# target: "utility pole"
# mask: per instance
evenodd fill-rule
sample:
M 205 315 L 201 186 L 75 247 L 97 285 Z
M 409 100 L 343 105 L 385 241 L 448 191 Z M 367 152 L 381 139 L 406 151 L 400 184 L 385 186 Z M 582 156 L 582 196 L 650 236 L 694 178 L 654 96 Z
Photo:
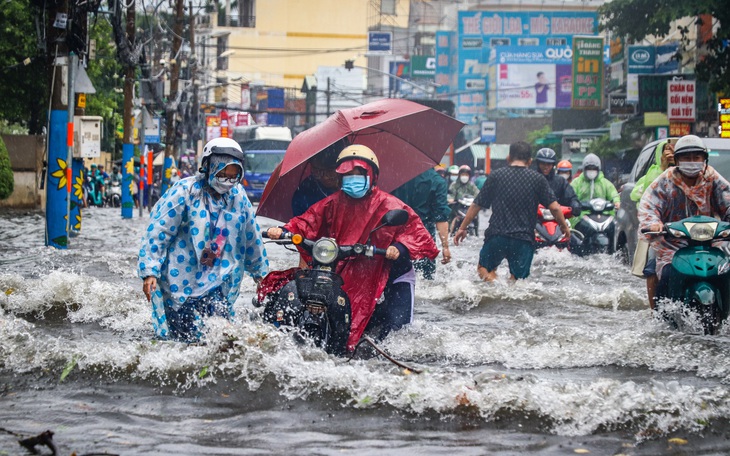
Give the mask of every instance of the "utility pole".
M 167 120 L 166 125 L 165 158 L 163 167 L 161 193 L 162 195 L 166 191 L 170 184 L 170 169 L 176 156 L 176 120 L 178 101 L 178 90 L 180 65 L 178 60 L 180 48 L 182 44 L 184 0 L 176 0 L 175 23 L 173 31 L 173 45 L 170 63 L 171 76 L 170 85 L 170 92 L 166 107 Z
M 132 218 L 134 205 L 130 189 L 130 185 L 133 181 L 134 169 L 133 165 L 134 161 L 134 156 L 133 131 L 134 127 L 133 116 L 133 100 L 135 77 L 135 65 L 131 62 L 127 62 L 127 66 L 125 70 L 124 91 L 123 120 L 124 127 L 122 157 L 122 169 L 123 177 L 122 182 L 126 185 L 122 185 L 122 203 L 121 214 L 123 218 Z M 126 33 L 129 44 L 133 47 L 135 43 L 135 0 L 130 0 L 127 6 L 126 17 Z M 139 204 L 142 205 L 142 195 L 138 193 Z
M 45 187 L 47 191 L 45 245 L 63 249 L 68 248 L 68 237 L 67 222 L 70 197 L 70 183 L 72 165 L 68 158 L 68 152 L 70 123 L 68 106 L 72 106 L 73 100 L 69 99 L 65 84 L 72 84 L 70 77 L 70 61 L 66 38 L 69 32 L 71 19 L 68 1 L 63 0 L 55 9 L 51 7 L 47 32 L 48 41 L 49 63 L 53 66 L 51 86 L 51 110 L 49 118 L 46 183 Z
M 331 114 L 330 110 L 331 108 L 331 80 L 328 76 L 327 81 L 326 102 L 326 118 L 330 116 Z M 316 118 L 315 121 L 316 123 Z
M 191 142 L 197 153 L 198 148 L 199 134 L 198 136 L 199 128 L 200 109 L 198 96 L 199 86 L 196 82 L 196 79 L 198 67 L 198 62 L 195 45 L 195 16 L 193 10 L 193 3 L 192 0 L 189 3 L 189 13 L 190 41 L 191 57 L 189 61 L 191 82 L 193 86 L 193 90 L 192 105 L 190 111 L 192 119 Z

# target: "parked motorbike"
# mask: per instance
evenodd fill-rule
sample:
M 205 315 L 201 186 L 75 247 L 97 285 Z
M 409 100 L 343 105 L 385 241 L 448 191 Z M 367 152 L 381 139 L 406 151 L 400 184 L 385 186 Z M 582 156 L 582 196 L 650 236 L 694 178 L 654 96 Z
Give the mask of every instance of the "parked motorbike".
M 474 197 L 468 196 L 464 196 L 454 203 L 454 211 L 453 209 L 454 216 L 451 222 L 450 229 L 450 234 L 453 236 L 459 228 L 466 215 L 469 208 L 474 201 Z M 467 234 L 473 236 L 478 236 L 479 232 L 479 218 L 477 215 L 472 221 L 467 228 Z
M 344 283 L 341 277 L 335 272 L 338 262 L 346 258 L 362 255 L 370 257 L 377 255 L 385 255 L 386 250 L 369 244 L 339 245 L 334 238 L 305 239 L 299 234 L 284 233 L 283 239 L 274 241 L 280 244 L 300 246 L 311 255 L 313 262 L 310 269 L 290 270 L 291 273 L 270 273 L 259 283 L 257 296 L 253 298 L 253 304 L 258 307 L 264 306 L 263 316 L 264 320 L 278 327 L 298 328 L 302 334 L 329 353 L 342 356 L 346 353 L 351 324 L 351 310 L 349 296 L 341 289 Z M 373 231 L 386 226 L 397 226 L 405 224 L 408 220 L 408 212 L 399 208 L 386 213 L 378 226 Z
M 615 248 L 614 243 L 615 225 L 615 221 L 613 213 L 614 208 L 614 204 L 602 198 L 594 198 L 587 202 L 582 202 L 582 209 L 589 212 L 582 215 L 580 220 L 571 231 L 571 252 L 581 255 L 587 255 L 599 253 L 613 254 Z
M 550 210 L 539 204 L 537 211 L 538 219 L 535 229 L 535 240 L 537 248 L 555 246 L 561 249 L 565 248 L 569 246 L 569 241 L 564 235 L 560 229 L 558 224 Z M 566 220 L 571 217 L 572 209 L 566 206 L 561 206 L 562 212 Z
M 121 183 L 120 181 L 113 181 L 107 184 L 106 205 L 117 208 L 121 206 L 121 200 L 122 196 Z
M 670 298 L 681 302 L 685 308 L 694 311 L 699 317 L 705 334 L 716 334 L 723 322 L 727 319 L 730 307 L 730 256 L 727 251 L 714 246 L 712 241 L 730 241 L 730 224 L 707 216 L 692 216 L 679 221 L 666 224 L 663 231 L 654 234 L 661 234 L 667 237 L 684 239 L 688 241 L 688 245 L 676 251 L 670 265 L 664 266 L 673 268 L 672 280 L 668 292 Z M 676 324 L 673 316 L 665 315 L 671 321 Z

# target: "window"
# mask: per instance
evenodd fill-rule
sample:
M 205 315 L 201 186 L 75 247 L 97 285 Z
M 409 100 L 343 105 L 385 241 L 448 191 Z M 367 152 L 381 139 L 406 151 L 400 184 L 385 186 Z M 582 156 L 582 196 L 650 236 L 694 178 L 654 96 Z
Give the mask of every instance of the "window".
M 396 1 L 398 0 L 381 0 L 381 9 L 380 13 L 384 15 L 396 15 Z

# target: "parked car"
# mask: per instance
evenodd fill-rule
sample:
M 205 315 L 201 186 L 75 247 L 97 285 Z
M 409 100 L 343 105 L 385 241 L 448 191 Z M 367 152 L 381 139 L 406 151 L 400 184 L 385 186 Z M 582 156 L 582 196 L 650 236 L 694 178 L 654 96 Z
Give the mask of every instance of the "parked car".
M 637 241 L 638 229 L 638 222 L 637 203 L 631 200 L 630 195 L 637 181 L 645 175 L 654 160 L 655 149 L 660 140 L 648 144 L 643 148 L 635 162 L 627 182 L 620 188 L 620 208 L 616 214 L 616 221 L 617 225 L 615 239 L 616 250 L 622 252 L 622 256 L 628 264 L 632 263 Z M 715 168 L 722 176 L 730 181 L 730 139 L 712 138 L 702 138 L 709 151 L 709 164 Z

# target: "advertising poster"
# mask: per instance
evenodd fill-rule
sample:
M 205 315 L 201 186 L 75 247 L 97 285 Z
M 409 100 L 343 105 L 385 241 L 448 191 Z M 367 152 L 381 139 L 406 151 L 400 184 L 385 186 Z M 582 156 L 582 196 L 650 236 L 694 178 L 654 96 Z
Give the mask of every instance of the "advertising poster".
M 437 85 L 436 93 L 449 93 L 453 91 L 452 74 L 456 72 L 452 60 L 455 59 L 456 51 L 451 47 L 455 48 L 456 36 L 455 32 L 447 31 L 437 31 L 435 38 L 436 42 L 435 51 L 436 66 L 434 80 Z
M 573 58 L 572 73 L 573 79 L 572 102 L 571 106 L 575 109 L 601 109 L 603 97 L 604 66 L 603 53 L 603 37 L 580 37 L 576 36 L 573 40 Z
M 487 84 L 493 86 L 497 83 L 489 79 L 498 73 L 494 67 L 488 69 L 490 52 L 497 46 L 527 47 L 544 46 L 571 46 L 574 35 L 594 35 L 597 31 L 598 21 L 596 12 L 563 11 L 460 11 L 458 18 L 458 64 L 454 69 L 457 73 L 459 91 L 485 90 Z M 462 105 L 459 98 L 456 108 L 458 119 L 471 124 L 477 107 L 472 104 Z M 553 91 L 547 102 L 555 107 L 558 103 L 557 92 Z M 553 78 L 558 77 L 558 69 L 547 70 Z M 533 79 L 530 84 L 534 89 L 536 73 L 531 71 Z M 497 98 L 490 92 L 490 99 Z M 535 97 L 534 104 L 538 104 Z
M 695 81 L 670 81 L 667 81 L 667 115 L 670 122 L 694 122 L 696 118 L 695 99 Z
M 572 50 L 568 47 L 524 46 L 501 46 L 493 49 L 490 64 L 496 66 L 495 76 L 491 78 L 490 90 L 497 95 L 490 98 L 490 108 L 541 109 L 569 108 L 571 103 L 571 91 L 572 87 L 571 64 Z

